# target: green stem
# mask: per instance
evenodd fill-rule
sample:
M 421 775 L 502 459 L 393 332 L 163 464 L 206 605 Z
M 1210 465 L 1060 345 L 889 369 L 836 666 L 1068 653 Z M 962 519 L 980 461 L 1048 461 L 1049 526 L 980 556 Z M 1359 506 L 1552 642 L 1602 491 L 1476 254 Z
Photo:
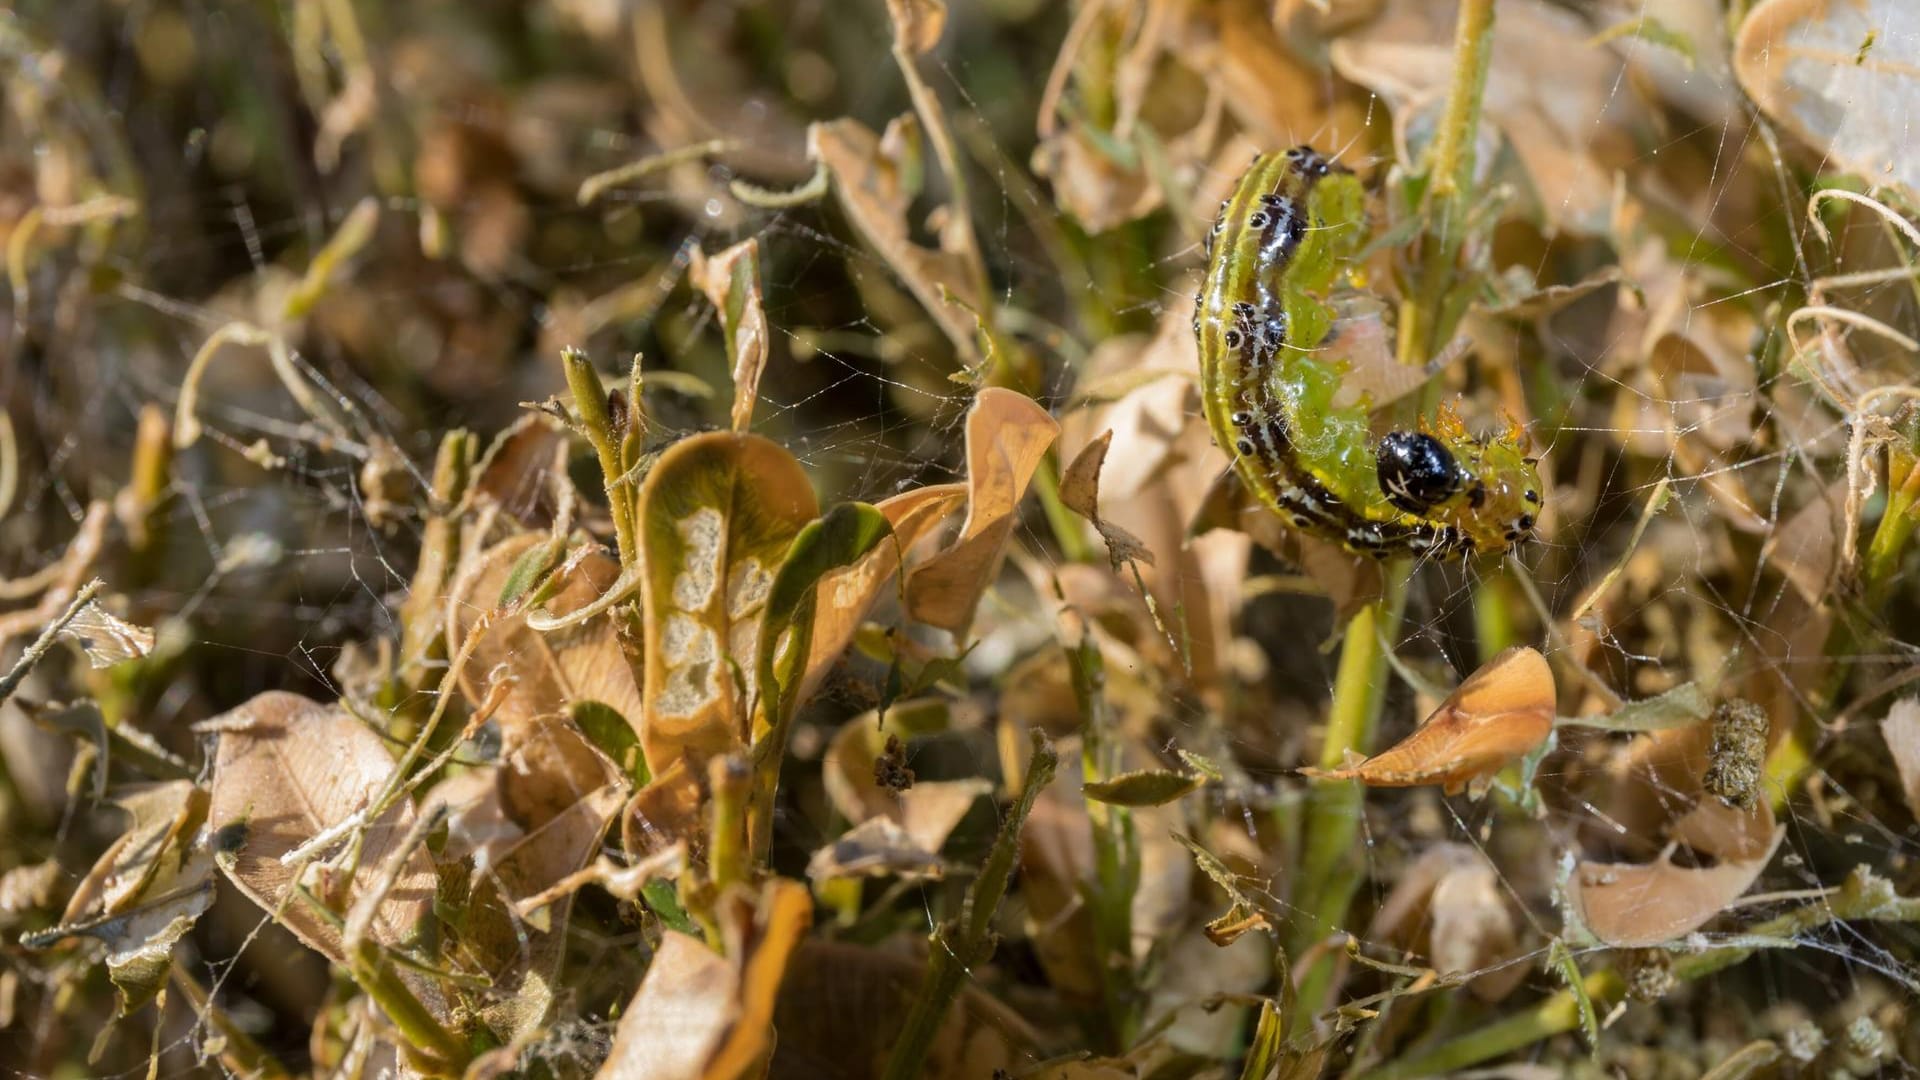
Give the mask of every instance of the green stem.
M 1678 980 L 1695 980 L 1742 962 L 1768 941 L 1783 943 L 1835 921 L 1869 919 L 1885 922 L 1920 922 L 1920 899 L 1896 896 L 1886 881 L 1857 870 L 1837 891 L 1803 907 L 1747 928 L 1740 935 L 1742 942 L 1677 957 L 1671 971 Z M 1580 1014 L 1573 993 L 1564 989 L 1541 1001 L 1527 1012 L 1464 1035 L 1364 1075 L 1362 1080 L 1401 1080 L 1447 1073 L 1484 1062 L 1550 1037 L 1576 1029 Z M 1583 983 L 1597 1011 L 1606 1011 L 1624 994 L 1624 981 L 1615 971 L 1607 970 L 1590 974 Z
M 748 843 L 748 804 L 752 788 L 753 773 L 745 759 L 737 754 L 714 758 L 708 769 L 712 794 L 712 830 L 709 840 L 709 871 L 716 893 L 723 892 L 730 884 L 747 882 L 751 876 L 751 850 Z
M 462 1073 L 470 1057 L 465 1045 L 432 1014 L 400 977 L 397 968 L 383 960 L 379 945 L 366 941 L 349 956 L 349 970 L 354 980 L 374 1001 L 406 1040 L 409 1048 L 429 1054 L 440 1071 L 454 1075 Z
M 1575 1029 L 1580 1024 L 1580 1008 L 1572 992 L 1562 989 L 1526 1011 L 1363 1075 L 1362 1080 L 1403 1080 L 1452 1072 Z M 1610 969 L 1588 975 L 1582 984 L 1597 1011 L 1607 1009 L 1625 992 L 1624 980 Z
M 1365 867 L 1356 849 L 1365 790 L 1352 780 L 1316 779 L 1309 790 L 1304 818 L 1305 847 L 1298 879 L 1304 888 L 1296 903 L 1305 916 L 1295 924 L 1287 952 L 1299 958 L 1343 923 Z M 1384 567 L 1387 594 L 1355 615 L 1345 632 L 1319 764 L 1325 770 L 1343 766 L 1349 751 L 1363 755 L 1370 750 L 1385 697 L 1388 666 L 1384 642 L 1396 636 L 1405 610 L 1411 564 L 1403 559 Z M 1299 1000 L 1305 1005 L 1290 1018 L 1294 1032 L 1304 1031 L 1323 1003 L 1339 959 L 1337 950 L 1322 950 L 1300 976 Z
M 620 560 L 623 567 L 634 565 L 639 557 L 635 536 L 632 486 L 625 474 L 621 456 L 622 432 L 616 430 L 608 405 L 606 393 L 596 369 L 584 351 L 569 347 L 561 351 L 565 375 L 585 432 L 597 455 L 614 524 Z
M 909 1080 L 920 1075 L 928 1051 L 966 977 L 991 957 L 996 942 L 990 926 L 1009 881 L 1017 858 L 1019 834 L 1039 793 L 1051 782 L 1058 764 L 1058 755 L 1040 732 L 1032 732 L 1032 751 L 1022 792 L 1004 819 L 992 850 L 967 896 L 959 919 L 945 921 L 932 933 L 927 976 L 890 1055 L 883 1080 Z
M 1096 867 L 1088 898 L 1110 1049 L 1119 1053 L 1132 1045 L 1138 1027 L 1132 946 L 1131 906 L 1140 882 L 1139 845 L 1130 809 L 1090 799 L 1086 803 Z M 1120 772 L 1120 747 L 1113 739 L 1113 725 L 1106 701 L 1104 661 L 1089 629 L 1070 658 L 1074 691 L 1086 721 L 1082 737 L 1083 781 L 1106 780 Z
M 1475 146 L 1492 52 L 1493 0 L 1463 0 L 1456 23 L 1454 76 L 1443 122 L 1430 151 L 1428 199 L 1429 231 L 1422 243 L 1423 256 L 1416 288 L 1401 306 L 1397 355 L 1402 363 L 1424 363 L 1437 354 L 1463 313 L 1466 290 L 1455 287 L 1455 269 L 1464 243 L 1475 169 Z

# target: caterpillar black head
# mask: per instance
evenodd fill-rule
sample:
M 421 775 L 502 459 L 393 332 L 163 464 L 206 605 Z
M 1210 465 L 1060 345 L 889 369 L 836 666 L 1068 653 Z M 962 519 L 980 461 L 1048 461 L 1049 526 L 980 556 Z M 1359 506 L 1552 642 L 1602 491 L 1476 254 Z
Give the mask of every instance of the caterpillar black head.
M 1437 438 L 1422 432 L 1395 431 L 1383 437 L 1377 446 L 1377 474 L 1381 490 L 1394 506 L 1408 513 L 1423 516 L 1464 489 L 1472 479 L 1450 451 Z

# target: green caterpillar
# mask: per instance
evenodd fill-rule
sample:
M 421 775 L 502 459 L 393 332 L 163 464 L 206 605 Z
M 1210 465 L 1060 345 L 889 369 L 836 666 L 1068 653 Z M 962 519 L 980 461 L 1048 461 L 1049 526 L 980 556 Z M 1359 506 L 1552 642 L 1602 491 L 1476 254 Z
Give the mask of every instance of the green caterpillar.
M 1365 194 L 1356 177 L 1309 147 L 1257 157 L 1222 208 L 1208 241 L 1208 268 L 1195 310 L 1203 405 L 1214 440 L 1231 454 L 1240 477 L 1261 502 L 1297 528 L 1378 558 L 1402 554 L 1441 558 L 1502 555 L 1531 533 L 1542 503 L 1538 473 L 1517 423 L 1498 437 L 1472 437 L 1450 407 L 1420 421 L 1419 429 L 1372 437 L 1365 405 L 1333 406 L 1347 365 L 1318 352 L 1333 326 L 1333 311 L 1323 297 L 1342 276 L 1366 239 Z

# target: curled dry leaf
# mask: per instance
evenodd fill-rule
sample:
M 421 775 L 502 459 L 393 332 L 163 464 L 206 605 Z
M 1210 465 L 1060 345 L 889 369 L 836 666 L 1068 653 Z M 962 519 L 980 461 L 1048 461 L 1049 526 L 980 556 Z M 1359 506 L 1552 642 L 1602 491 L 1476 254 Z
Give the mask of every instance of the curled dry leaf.
M 969 502 L 966 521 L 956 542 L 910 571 L 907 580 L 907 610 L 914 619 L 961 635 L 971 622 L 977 602 L 991 582 L 1016 523 L 1016 510 L 1032 477 L 1059 431 L 1059 425 L 1034 401 L 1014 391 L 990 386 L 979 393 L 969 414 L 966 430 Z
M 78 644 L 94 669 L 101 669 L 146 656 L 152 652 L 155 642 L 154 630 L 120 619 L 95 600 L 83 605 L 62 628 L 61 633 Z
M 862 235 L 902 279 L 953 344 L 965 367 L 979 362 L 975 318 L 968 312 L 983 310 L 977 283 L 985 278 L 972 261 L 960 252 L 927 248 L 911 240 L 906 215 L 915 193 L 908 181 L 915 171 L 895 138 L 883 143 L 871 130 L 856 120 L 845 118 L 809 126 L 807 140 L 810 158 L 828 170 L 846 215 Z M 943 294 L 952 294 L 960 303 L 949 303 Z
M 557 509 L 554 496 L 556 461 L 560 461 L 571 440 L 562 419 L 542 411 L 530 411 L 520 416 L 491 442 L 475 467 L 470 493 L 485 496 L 530 529 L 547 529 Z
M 858 631 L 859 625 L 909 551 L 964 502 L 967 494 L 966 484 L 933 485 L 908 491 L 875 504 L 889 523 L 893 534 L 849 566 L 829 571 L 819 580 L 809 660 L 797 693 L 797 700 L 807 701 Z
M 339 926 L 291 893 L 295 884 L 307 884 L 316 896 L 344 899 L 335 908 L 341 912 L 392 871 L 391 860 L 403 861 L 367 929 L 373 942 L 397 947 L 412 942 L 429 926 L 438 878 L 425 848 L 402 850 L 401 843 L 415 825 L 411 799 L 402 796 L 364 828 L 351 878 L 322 869 L 320 888 L 307 867 L 282 863 L 282 856 L 364 809 L 387 784 L 396 766 L 384 739 L 344 711 L 286 692 L 267 692 L 205 725 L 218 733 L 209 812 L 219 868 L 246 895 L 303 942 L 336 962 L 344 961 Z M 402 973 L 424 1004 L 444 1016 L 445 1006 L 436 986 L 426 979 Z
M 1920 698 L 1898 701 L 1891 709 L 1881 725 L 1881 733 L 1897 770 L 1909 810 L 1920 819 Z
M 1769 0 L 1753 9 L 1739 28 L 1733 63 L 1741 86 L 1768 115 L 1792 131 L 1835 168 L 1867 177 L 1888 178 L 1901 186 L 1909 199 L 1920 197 L 1920 166 L 1911 150 L 1911 128 L 1920 118 L 1920 10 L 1902 0 L 1860 0 L 1838 4 L 1820 0 Z
M 502 736 L 501 758 L 511 766 L 498 774 L 504 806 L 510 817 L 523 828 L 534 829 L 611 779 L 611 769 L 568 718 L 573 707 L 590 702 L 602 703 L 637 728 L 645 705 L 611 619 L 600 617 L 542 632 L 528 626 L 523 612 L 494 620 L 458 675 L 463 695 L 476 706 L 487 698 L 494 672 L 504 670 L 517 680 L 493 714 Z M 525 533 L 495 544 L 463 568 L 449 591 L 447 638 L 457 650 L 485 613 L 498 607 L 509 588 L 524 587 L 515 577 L 549 540 L 540 534 Z M 588 550 L 567 561 L 559 572 L 565 579 L 545 606 L 549 614 L 563 616 L 593 603 L 619 578 L 619 563 L 601 552 Z
M 839 878 L 895 876 L 904 881 L 937 880 L 945 876 L 946 864 L 936 850 L 930 850 L 915 841 L 904 828 L 889 817 L 878 816 L 861 823 L 814 852 L 808 863 L 807 876 L 817 884 Z
M 1391 748 L 1351 766 L 1335 770 L 1302 769 L 1306 775 L 1342 779 L 1358 779 L 1367 785 L 1395 787 L 1440 784 L 1449 795 L 1469 786 L 1482 787 L 1503 767 L 1534 751 L 1551 734 L 1555 713 L 1556 694 L 1551 668 L 1537 649 L 1516 646 L 1498 655 L 1468 677 L 1417 730 Z
M 1137 561 L 1153 566 L 1153 554 L 1140 539 L 1119 526 L 1102 520 L 1098 508 L 1101 471 L 1113 438 L 1113 430 L 1108 430 L 1086 445 L 1075 457 L 1063 476 L 1060 491 L 1061 501 L 1070 509 L 1084 517 L 1098 530 L 1108 547 L 1110 559 L 1117 571 L 1122 563 Z
M 90 872 L 75 888 L 61 921 L 67 923 L 118 913 L 139 897 L 162 866 L 177 855 L 181 845 L 205 819 L 208 806 L 207 795 L 188 780 L 139 785 L 117 793 L 112 802 L 131 816 L 130 826 L 99 858 Z
M 121 992 L 118 1014 L 123 1016 L 151 1000 L 164 985 L 171 967 L 172 949 L 213 903 L 212 855 L 200 826 L 206 819 L 208 795 L 186 780 L 138 786 L 113 800 L 133 817 L 129 830 L 111 845 L 76 888 L 59 925 L 22 936 L 21 944 L 39 949 L 73 937 L 89 937 L 105 944 L 109 978 Z M 11 906 L 33 897 L 8 898 Z
M 887 7 L 894 29 L 896 45 L 914 55 L 921 55 L 931 51 L 938 43 L 943 33 L 947 17 L 947 9 L 943 0 L 888 0 Z
M 733 376 L 734 392 L 731 415 L 732 430 L 742 433 L 749 428 L 758 394 L 758 385 L 769 355 L 770 337 L 763 301 L 759 245 L 758 238 L 750 238 L 710 257 L 694 249 L 688 276 L 719 312 Z
M 796 882 L 774 878 L 755 896 L 738 888 L 722 898 L 717 911 L 725 947 L 723 956 L 694 938 L 672 932 L 665 933 L 638 990 L 626 1008 L 609 1055 L 596 1080 L 737 1080 L 758 1065 L 775 1044 L 774 1008 L 788 964 L 811 921 L 812 901 L 806 888 Z
M 645 564 L 644 600 L 646 701 L 642 737 L 646 758 L 656 776 L 686 752 L 702 757 L 745 745 L 749 734 L 746 706 L 754 697 L 761 621 L 774 579 L 796 534 L 816 516 L 817 506 L 808 476 L 791 454 L 764 438 L 727 432 L 713 432 L 685 438 L 663 454 L 649 473 L 640 497 L 641 541 Z
M 1617 947 L 1647 947 L 1666 943 L 1696 931 L 1745 892 L 1769 863 L 1786 830 L 1776 826 L 1768 800 L 1760 799 L 1747 811 L 1730 807 L 1714 799 L 1705 799 L 1674 825 L 1671 838 L 1719 861 L 1710 867 L 1686 867 L 1673 864 L 1671 847 L 1650 864 L 1617 864 L 1582 861 L 1567 882 L 1568 899 L 1585 926 L 1600 942 Z
M 1368 938 L 1391 938 L 1425 955 L 1434 970 L 1445 976 L 1477 971 L 1514 959 L 1519 950 L 1515 920 L 1496 870 L 1483 853 L 1467 844 L 1443 843 L 1429 848 L 1409 866 L 1380 908 L 1368 932 Z M 1529 964 L 1511 964 L 1475 977 L 1468 985 L 1481 1000 L 1498 1001 L 1517 987 L 1529 971 Z

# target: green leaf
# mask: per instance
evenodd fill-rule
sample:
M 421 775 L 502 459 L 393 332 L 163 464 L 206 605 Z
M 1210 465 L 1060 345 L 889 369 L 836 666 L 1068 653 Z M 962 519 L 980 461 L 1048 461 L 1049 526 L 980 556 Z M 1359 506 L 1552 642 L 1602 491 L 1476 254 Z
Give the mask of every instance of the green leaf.
M 571 703 L 569 710 L 572 719 L 589 740 L 622 769 L 637 790 L 650 782 L 651 774 L 634 727 L 618 710 L 603 702 L 595 700 L 582 700 Z
M 763 855 L 771 841 L 772 803 L 790 723 L 813 650 L 812 646 L 819 583 L 828 573 L 853 565 L 891 535 L 891 525 L 878 509 L 864 502 L 842 503 L 798 532 L 771 586 L 762 623 L 756 667 L 760 701 L 754 728 L 754 789 L 751 813 L 754 851 Z
M 1707 719 L 1712 715 L 1713 707 L 1707 691 L 1690 680 L 1653 697 L 1627 703 L 1610 714 L 1560 719 L 1559 725 L 1585 727 L 1618 732 L 1641 732 L 1686 727 Z
M 762 625 L 757 662 L 758 683 L 762 696 L 761 718 L 755 732 L 782 731 L 794 708 L 800 703 L 794 698 L 810 657 L 818 584 L 829 573 L 853 565 L 892 534 L 888 520 L 876 507 L 859 501 L 836 505 L 826 515 L 803 528 L 795 538 L 771 588 Z
M 1204 777 L 1162 770 L 1142 770 L 1115 775 L 1106 779 L 1088 782 L 1082 788 L 1088 798 L 1112 805 L 1128 807 L 1158 806 L 1172 802 L 1198 789 L 1204 782 Z

